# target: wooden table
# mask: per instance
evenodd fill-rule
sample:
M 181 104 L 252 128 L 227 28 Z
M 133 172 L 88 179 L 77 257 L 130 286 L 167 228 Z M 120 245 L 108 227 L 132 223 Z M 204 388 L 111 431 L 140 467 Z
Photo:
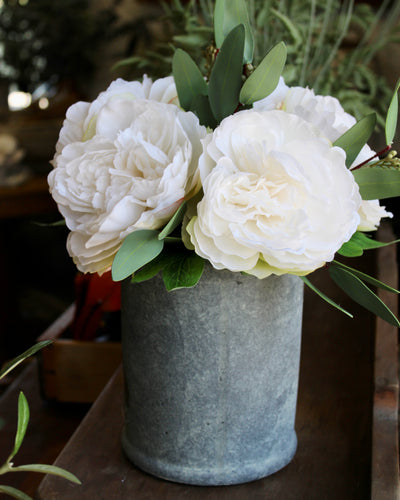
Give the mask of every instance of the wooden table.
M 123 423 L 123 379 L 121 370 L 117 371 L 54 464 L 74 472 L 84 484 L 78 486 L 56 477 L 46 476 L 37 493 L 36 500 L 94 500 L 98 499 L 117 500 L 352 500 L 371 498 L 375 500 L 394 500 L 398 498 L 397 398 L 398 387 L 396 370 L 390 363 L 397 367 L 397 328 L 385 326 L 376 336 L 379 346 L 374 350 L 375 334 L 375 319 L 344 296 L 326 277 L 326 273 L 318 271 L 313 278 L 314 282 L 330 296 L 356 315 L 353 321 L 323 302 L 311 292 L 306 291 L 298 404 L 296 427 L 299 443 L 295 458 L 286 468 L 267 478 L 243 485 L 224 487 L 199 487 L 175 484 L 152 477 L 134 467 L 123 455 L 120 445 L 120 434 Z M 394 247 L 379 262 L 384 266 L 392 284 L 396 282 L 397 274 Z M 374 261 L 370 258 L 363 259 L 361 263 L 370 273 Z M 374 351 L 379 359 L 374 364 Z M 382 322 L 377 322 L 378 329 L 382 329 Z

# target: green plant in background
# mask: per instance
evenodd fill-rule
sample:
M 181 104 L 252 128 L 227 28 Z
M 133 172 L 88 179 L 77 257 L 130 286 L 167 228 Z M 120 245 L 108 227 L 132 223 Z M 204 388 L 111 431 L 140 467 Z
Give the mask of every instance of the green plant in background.
M 378 126 L 384 128 L 385 112 L 392 93 L 384 77 L 377 74 L 371 64 L 377 53 L 389 43 L 400 41 L 397 23 L 400 13 L 400 2 L 383 1 L 377 11 L 367 4 L 355 4 L 354 0 L 249 0 L 247 4 L 254 37 L 254 65 L 258 64 L 266 48 L 270 48 L 283 40 L 287 48 L 287 62 L 283 75 L 288 85 L 310 86 L 318 94 L 335 96 L 340 100 L 345 110 L 359 119 L 373 111 L 377 113 Z M 164 14 L 160 19 L 162 32 L 153 45 L 118 63 L 113 69 L 117 70 L 127 66 L 135 79 L 145 73 L 155 78 L 169 74 L 175 49 L 180 48 L 187 51 L 204 72 L 204 55 L 213 42 L 212 22 L 215 0 L 194 0 L 184 3 L 180 0 L 173 0 L 172 5 L 162 2 Z
M 27 430 L 30 415 L 28 403 L 24 394 L 20 391 L 18 403 L 18 421 L 14 447 L 4 464 L 0 468 L 0 475 L 10 472 L 35 472 L 60 476 L 77 484 L 81 484 L 79 480 L 75 475 L 56 466 L 40 464 L 33 464 L 18 466 L 14 466 L 12 461 L 18 452 L 21 446 Z M 51 343 L 51 341 L 43 341 L 35 345 L 5 365 L 0 372 L 0 380 L 23 361 Z M 0 485 L 0 493 L 4 493 L 19 500 L 33 500 L 27 494 L 13 487 L 5 485 Z

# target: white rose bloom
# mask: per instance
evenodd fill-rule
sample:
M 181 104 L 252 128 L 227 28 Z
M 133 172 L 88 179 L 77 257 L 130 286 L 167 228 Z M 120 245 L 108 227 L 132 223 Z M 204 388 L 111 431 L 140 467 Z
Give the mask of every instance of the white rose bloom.
M 112 100 L 119 100 L 124 101 L 138 99 L 148 99 L 166 103 L 179 105 L 176 88 L 173 77 L 167 77 L 159 79 L 154 82 L 144 74 L 142 83 L 137 81 L 126 81 L 120 78 L 112 82 L 108 88 L 103 92 L 91 103 L 81 101 L 74 104 L 67 110 L 66 117 L 63 124 L 56 147 L 56 156 L 60 153 L 64 146 L 73 142 L 85 140 L 92 138 L 96 131 L 96 124 L 98 115 L 103 108 Z
M 350 114 L 345 112 L 338 99 L 328 96 L 315 95 L 314 90 L 301 87 L 287 87 L 281 77 L 279 84 L 272 94 L 264 99 L 256 102 L 253 105 L 254 109 L 261 111 L 275 109 L 282 109 L 287 112 L 295 114 L 301 117 L 316 128 L 331 141 L 334 142 L 356 123 L 356 119 Z M 358 229 L 361 231 L 367 231 L 375 229 L 379 226 L 380 218 L 393 216 L 386 211 L 384 207 L 380 207 L 377 199 L 372 205 L 370 200 L 363 202 L 361 206 L 366 209 L 360 212 L 360 217 L 363 222 Z M 366 161 L 373 157 L 375 153 L 367 144 L 362 149 L 352 165 L 353 167 Z M 370 229 L 361 229 L 366 226 Z
M 306 275 L 333 258 L 335 253 L 355 232 L 359 223 L 358 211 L 361 200 L 358 188 L 353 176 L 345 166 L 345 155 L 342 149 L 334 147 L 316 130 L 299 117 L 282 111 L 258 112 L 254 110 L 246 110 L 226 118 L 214 132 L 203 140 L 203 153 L 198 162 L 205 195 L 197 206 L 198 216 L 192 218 L 186 228 L 197 253 L 210 261 L 216 269 L 226 268 L 232 271 L 244 271 L 262 278 L 272 274 L 288 273 Z
M 77 140 L 64 146 L 54 159 L 54 168 L 48 178 L 51 192 L 71 232 L 68 238 L 67 247 L 77 266 L 81 271 L 102 273 L 110 269 L 113 259 L 125 236 L 137 229 L 158 229 L 168 221 L 184 199 L 193 196 L 200 188 L 198 161 L 202 148 L 200 140 L 205 137 L 206 131 L 193 113 L 181 111 L 176 105 L 129 97 L 124 99 L 119 95 L 117 99 L 109 99 L 96 109 L 95 135 L 85 141 Z

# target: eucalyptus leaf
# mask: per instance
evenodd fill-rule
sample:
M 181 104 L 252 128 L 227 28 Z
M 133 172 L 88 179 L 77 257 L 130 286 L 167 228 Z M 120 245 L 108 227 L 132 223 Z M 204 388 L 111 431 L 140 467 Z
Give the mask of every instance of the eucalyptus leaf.
M 362 148 L 367 142 L 371 136 L 376 124 L 376 113 L 371 113 L 360 120 L 335 141 L 333 145 L 340 147 L 346 152 L 346 166 L 350 167 L 358 155 Z
M 0 485 L 0 493 L 4 493 L 15 499 L 20 500 L 34 500 L 29 496 L 23 492 L 13 487 L 5 485 Z
M 115 257 L 112 266 L 112 279 L 115 281 L 120 281 L 131 275 L 137 270 L 152 260 L 161 253 L 164 245 L 164 241 L 158 239 L 159 232 L 155 230 L 137 230 L 126 237 Z
M 4 365 L 0 372 L 0 379 L 6 375 L 12 370 L 26 359 L 33 355 L 40 350 L 52 343 L 51 339 L 39 342 L 15 358 L 8 362 Z
M 351 318 L 353 318 L 353 315 L 339 305 L 322 292 L 314 285 L 309 281 L 309 279 L 304 276 L 300 276 L 300 277 L 305 284 L 320 297 L 324 300 L 329 304 L 337 309 Z
M 363 232 L 357 230 L 352 236 L 351 240 L 358 243 L 364 250 L 380 248 L 399 242 L 400 240 L 395 240 L 388 242 L 383 242 L 375 240 Z
M 400 78 L 397 82 L 394 93 L 393 95 L 387 112 L 385 126 L 385 136 L 387 145 L 391 145 L 393 141 L 395 134 L 397 125 L 398 115 L 398 92 L 400 85 Z
M 229 33 L 222 45 L 212 69 L 209 81 L 208 92 L 211 109 L 218 123 L 224 118 L 232 114 L 239 104 L 239 96 L 242 83 L 242 72 L 243 68 L 240 54 L 243 52 L 244 40 L 244 30 L 243 25 L 238 25 Z
M 243 56 L 243 63 L 248 63 L 252 62 L 254 49 L 254 40 L 248 14 L 246 2 L 245 0 L 216 0 L 214 14 L 214 35 L 217 48 L 221 47 L 225 39 L 232 29 L 241 24 L 244 26 L 245 32 L 245 36 Z
M 163 279 L 165 286 L 168 291 L 195 286 L 199 280 L 203 272 L 204 266 L 204 260 L 192 251 L 182 251 L 177 254 L 171 259 L 167 266 L 165 266 L 162 272 Z
M 271 49 L 266 55 L 261 62 L 245 82 L 242 87 L 239 98 L 241 103 L 246 104 L 251 104 L 270 95 L 277 86 L 284 67 L 286 62 L 287 52 L 284 42 L 280 42 Z
M 364 250 L 375 249 L 380 248 L 399 242 L 400 240 L 396 240 L 389 242 L 382 242 L 374 240 L 363 232 L 357 231 L 352 236 L 350 240 L 342 245 L 342 247 L 337 251 L 340 255 L 348 257 L 354 257 L 361 256 Z
M 360 193 L 363 200 L 369 200 L 390 198 L 395 197 L 400 195 L 400 170 L 383 168 L 379 167 L 368 166 L 351 171 L 359 187 Z
M 194 98 L 191 104 L 191 111 L 193 111 L 199 119 L 200 124 L 213 129 L 217 126 L 217 121 L 212 112 L 208 96 L 199 95 Z
M 25 396 L 24 396 L 23 392 L 20 392 L 18 402 L 18 421 L 14 447 L 8 460 L 9 461 L 17 454 L 22 444 L 23 440 L 25 436 L 29 421 L 30 414 L 29 410 L 29 406 Z
M 178 48 L 174 54 L 172 62 L 172 69 L 179 100 L 181 107 L 187 111 L 191 110 L 191 104 L 195 97 L 199 95 L 207 95 L 207 85 L 198 67 L 190 55 L 183 50 Z
M 36 472 L 46 474 L 50 474 L 54 475 L 59 476 L 72 482 L 76 484 L 81 484 L 81 481 L 73 474 L 59 467 L 51 465 L 41 464 L 30 464 L 28 465 L 24 465 L 13 467 L 13 471 L 24 472 L 22 471 Z
M 350 272 L 357 277 L 363 281 L 368 283 L 375 287 L 380 288 L 389 292 L 399 294 L 400 291 L 389 286 L 373 277 L 362 272 L 356 269 L 350 267 L 340 262 L 334 260 L 329 264 L 332 266 L 337 266 L 346 270 Z
M 165 250 L 157 256 L 157 257 L 137 271 L 133 274 L 132 279 L 132 283 L 138 283 L 149 280 L 158 274 L 168 263 L 170 259 L 170 254 L 165 251 Z
M 389 323 L 397 327 L 400 327 L 400 323 L 396 317 L 377 295 L 370 290 L 360 279 L 351 272 L 338 266 L 329 266 L 329 273 L 334 282 L 351 298 L 365 308 Z
M 168 223 L 159 234 L 158 237 L 159 240 L 162 240 L 166 238 L 182 221 L 186 210 L 187 205 L 186 201 L 184 201 L 177 210 L 172 217 Z
M 363 250 L 361 246 L 356 242 L 354 242 L 350 240 L 350 241 L 344 243 L 341 247 L 337 252 L 340 255 L 346 257 L 359 257 L 359 256 L 363 255 Z

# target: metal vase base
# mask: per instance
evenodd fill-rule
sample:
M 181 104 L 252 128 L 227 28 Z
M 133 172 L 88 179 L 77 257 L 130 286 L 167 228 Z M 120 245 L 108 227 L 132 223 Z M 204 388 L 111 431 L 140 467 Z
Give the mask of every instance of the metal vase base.
M 146 472 L 167 480 L 194 485 L 227 485 L 248 482 L 270 475 L 288 464 L 295 453 L 297 440 L 294 428 L 298 382 L 303 298 L 303 283 L 298 277 L 289 275 L 269 277 L 263 280 L 227 271 L 217 271 L 208 266 L 195 288 L 167 292 L 160 277 L 138 284 L 122 283 L 122 336 L 125 385 L 125 424 L 122 437 L 123 450 L 131 461 Z
M 123 450 L 126 455 L 138 468 L 159 478 L 174 482 L 202 486 L 218 486 L 240 484 L 257 480 L 268 476 L 278 471 L 290 463 L 294 456 L 297 448 L 297 440 L 296 433 L 292 430 L 290 438 L 277 444 L 277 450 L 270 452 L 267 456 L 258 458 L 253 461 L 244 461 L 239 463 L 226 464 L 198 467 L 192 467 L 186 466 L 181 463 L 171 463 L 160 459 L 156 459 L 152 456 L 143 455 L 140 450 L 135 449 L 131 444 L 124 428 L 122 435 L 122 444 Z

